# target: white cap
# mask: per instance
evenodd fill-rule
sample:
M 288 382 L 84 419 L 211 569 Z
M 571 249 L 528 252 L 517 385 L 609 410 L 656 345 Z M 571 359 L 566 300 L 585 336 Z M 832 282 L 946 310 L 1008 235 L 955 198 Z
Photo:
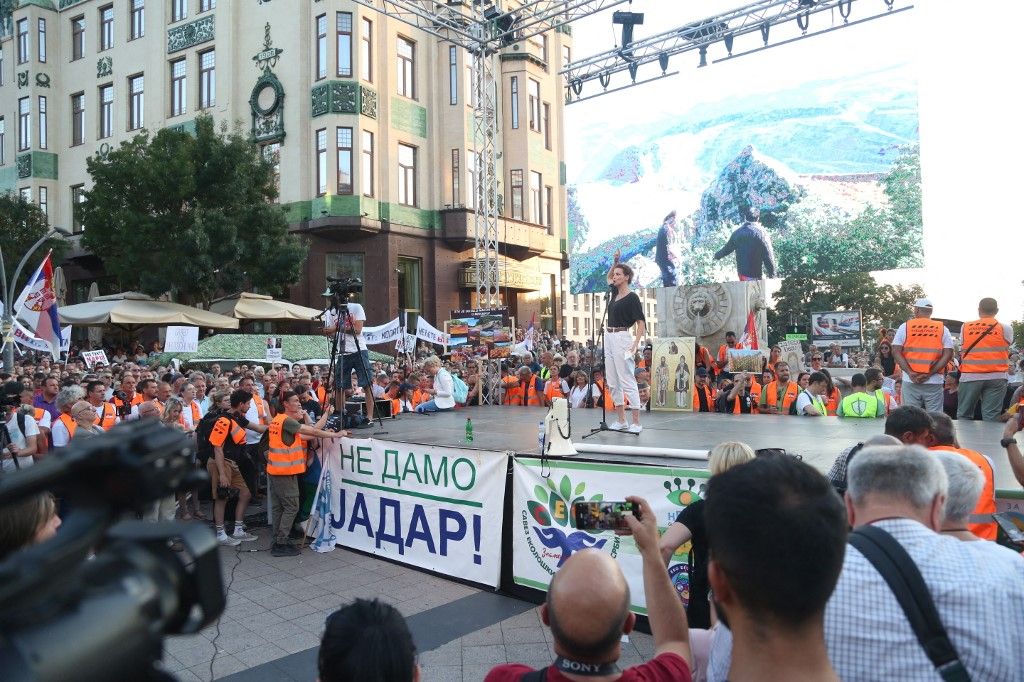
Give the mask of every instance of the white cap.
M 913 307 L 918 308 L 926 308 L 930 309 L 934 307 L 932 303 L 928 298 L 919 298 L 914 302 Z

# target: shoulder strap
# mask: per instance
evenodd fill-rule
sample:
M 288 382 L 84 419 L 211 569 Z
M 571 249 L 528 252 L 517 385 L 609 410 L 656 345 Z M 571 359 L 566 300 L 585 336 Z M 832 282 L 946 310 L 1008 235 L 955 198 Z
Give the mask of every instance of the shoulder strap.
M 546 678 L 547 666 L 538 670 L 531 671 L 522 675 L 519 679 L 519 682 L 545 682 Z
M 961 356 L 961 362 L 978 343 L 996 327 L 999 323 L 996 321 L 977 337 L 966 350 L 962 351 Z
M 871 525 L 860 527 L 851 532 L 848 539 L 849 543 L 863 554 L 886 581 L 904 612 L 919 642 L 941 678 L 947 682 L 969 682 L 970 677 L 947 634 L 926 584 L 913 560 L 899 542 L 883 529 Z

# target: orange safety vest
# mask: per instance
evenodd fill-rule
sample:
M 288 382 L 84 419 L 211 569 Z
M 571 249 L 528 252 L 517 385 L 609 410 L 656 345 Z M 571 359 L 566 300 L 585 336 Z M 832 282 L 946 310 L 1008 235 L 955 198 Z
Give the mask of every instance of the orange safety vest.
M 561 398 L 565 397 L 562 392 L 560 379 L 555 375 L 546 382 L 543 394 L 547 399 L 550 402 L 557 398 Z
M 327 393 L 325 388 L 323 384 L 321 384 L 316 387 L 316 394 L 318 401 L 322 406 L 325 404 Z
M 214 445 L 213 440 L 215 436 L 223 436 L 225 439 L 221 441 L 222 445 L 229 435 L 234 445 L 244 445 L 245 441 L 245 431 L 230 417 L 226 415 L 218 418 L 211 430 L 209 440 L 211 445 Z
M 799 392 L 799 387 L 794 381 L 790 380 L 786 386 L 785 393 L 782 397 L 782 404 L 779 411 L 787 412 L 797 397 Z M 765 388 L 765 396 L 766 400 L 772 398 L 772 404 L 778 407 L 779 383 L 776 379 L 767 384 Z
M 1009 368 L 1008 356 L 1009 346 L 1004 336 L 1002 326 L 993 318 L 981 318 L 981 319 L 965 323 L 962 330 L 962 353 L 971 350 L 961 357 L 960 373 L 977 373 L 1006 372 Z
M 258 423 L 264 425 L 268 424 L 267 407 L 263 400 L 259 396 L 255 391 L 252 394 L 252 398 L 256 405 L 258 418 Z
M 301 474 L 306 471 L 306 449 L 302 438 L 297 433 L 292 445 L 286 445 L 283 439 L 283 422 L 290 417 L 283 413 L 274 417 L 271 421 L 268 428 L 269 438 L 269 447 L 267 455 L 267 474 L 273 476 L 285 476 Z
M 826 416 L 830 415 L 835 416 L 838 410 L 838 406 L 841 399 L 841 393 L 837 387 L 833 386 L 833 390 L 826 402 Z
M 730 348 L 727 344 L 722 344 L 718 350 L 718 362 L 724 362 L 728 360 L 728 350 L 740 350 L 744 349 L 743 344 L 737 341 L 736 345 Z
M 116 411 L 114 406 L 110 403 L 104 402 L 102 405 L 102 416 L 100 417 L 98 425 L 105 431 L 109 431 L 116 423 Z
M 199 405 L 194 399 L 189 405 L 190 409 L 191 409 L 192 423 L 193 428 L 196 428 L 201 420 L 202 417 Z M 184 419 L 182 414 L 182 424 L 185 425 Z
M 707 407 L 709 412 L 715 412 L 715 404 L 713 398 L 713 394 L 709 385 L 701 386 L 694 383 L 694 392 L 692 400 L 692 410 L 696 412 L 700 411 L 700 404 L 698 392 L 703 391 L 705 395 Z
M 430 394 L 420 390 L 419 388 L 415 388 L 413 392 L 411 401 L 414 408 L 421 404 L 430 400 Z
M 401 401 L 398 397 L 393 399 L 391 399 L 391 403 L 392 407 L 391 415 L 395 416 L 401 413 Z
M 912 371 L 919 373 L 930 373 L 932 366 L 941 356 L 943 351 L 942 340 L 944 333 L 944 327 L 941 322 L 927 318 L 913 318 L 906 323 L 906 339 L 902 351 L 907 363 Z
M 47 452 L 49 449 L 49 443 L 47 438 L 41 430 L 37 438 L 37 444 L 41 452 Z M 34 417 L 38 425 L 41 421 L 42 417 L 46 412 L 46 410 L 42 408 L 34 408 Z
M 981 454 L 972 450 L 950 446 L 933 446 L 932 450 L 945 450 L 958 453 L 970 460 L 980 469 L 984 477 L 984 486 L 972 516 L 981 515 L 990 515 L 996 513 L 996 508 L 994 496 L 994 475 L 991 463 Z M 985 540 L 996 540 L 997 534 L 997 524 L 993 521 L 982 523 L 969 523 L 968 528 L 974 535 Z
M 516 383 L 506 390 L 506 396 L 510 396 L 508 404 L 512 405 L 527 406 L 541 406 L 543 402 L 540 397 L 543 393 L 536 390 L 537 377 L 531 375 L 531 378 L 524 394 L 522 383 L 516 378 Z
M 132 398 L 129 402 L 129 406 L 135 406 L 141 404 L 144 400 L 141 394 L 135 393 Z M 115 397 L 113 400 L 114 405 L 119 408 L 124 406 L 124 402 L 120 399 Z
M 77 427 L 77 424 L 73 418 L 68 414 L 62 413 L 58 418 L 59 421 L 63 423 L 67 430 L 69 435 L 69 438 L 74 436 L 75 431 Z

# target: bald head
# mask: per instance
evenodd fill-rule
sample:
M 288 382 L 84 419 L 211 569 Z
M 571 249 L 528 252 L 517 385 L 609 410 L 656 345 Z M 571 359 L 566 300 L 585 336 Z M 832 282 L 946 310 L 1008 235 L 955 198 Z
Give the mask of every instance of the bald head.
M 154 417 L 158 418 L 160 415 L 160 410 L 158 405 L 151 401 L 142 402 L 138 407 L 138 415 L 140 419 Z
M 598 550 L 588 549 L 573 554 L 555 575 L 549 588 L 546 607 L 547 620 L 554 636 L 556 652 L 573 660 L 598 663 L 618 660 L 621 634 L 630 631 L 633 619 L 628 609 L 630 601 L 629 587 L 617 563 L 607 554 Z

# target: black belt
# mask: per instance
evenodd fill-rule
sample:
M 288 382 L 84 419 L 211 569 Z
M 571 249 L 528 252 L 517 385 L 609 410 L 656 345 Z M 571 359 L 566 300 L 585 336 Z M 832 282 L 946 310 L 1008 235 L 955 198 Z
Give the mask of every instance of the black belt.
M 620 332 L 624 332 L 629 331 L 630 327 L 606 327 L 606 331 L 610 333 Z

